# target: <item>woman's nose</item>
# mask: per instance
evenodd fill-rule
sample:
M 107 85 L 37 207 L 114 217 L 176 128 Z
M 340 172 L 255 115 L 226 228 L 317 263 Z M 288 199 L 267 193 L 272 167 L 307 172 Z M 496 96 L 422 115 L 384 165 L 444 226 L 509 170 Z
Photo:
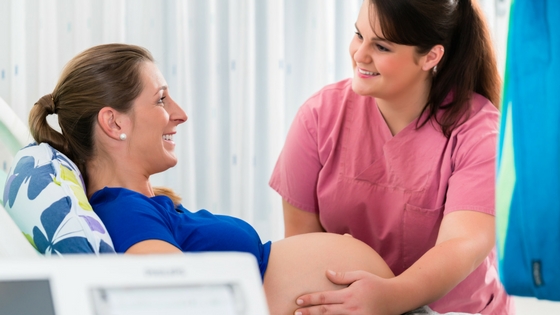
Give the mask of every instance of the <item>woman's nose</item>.
M 357 63 L 366 64 L 370 63 L 372 60 L 370 53 L 370 50 L 367 44 L 363 43 L 359 43 L 361 44 L 356 47 L 356 49 L 353 54 L 354 61 Z
M 184 110 L 181 107 L 181 106 L 173 101 L 173 104 L 172 109 L 170 113 L 170 120 L 175 121 L 179 124 L 186 122 L 188 119 L 188 117 Z

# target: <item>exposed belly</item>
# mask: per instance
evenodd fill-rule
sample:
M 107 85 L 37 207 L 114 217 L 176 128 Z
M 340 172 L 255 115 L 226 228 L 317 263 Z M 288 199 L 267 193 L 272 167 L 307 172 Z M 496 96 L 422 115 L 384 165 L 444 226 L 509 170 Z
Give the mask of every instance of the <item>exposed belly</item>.
M 303 294 L 328 290 L 340 289 L 346 286 L 332 284 L 326 277 L 326 270 L 344 271 L 365 270 L 385 278 L 394 277 L 393 273 L 378 254 L 366 244 L 350 236 L 328 233 L 311 233 L 293 236 L 273 243 L 268 265 L 264 280 L 264 287 L 271 315 L 292 315 L 297 308 L 296 299 Z

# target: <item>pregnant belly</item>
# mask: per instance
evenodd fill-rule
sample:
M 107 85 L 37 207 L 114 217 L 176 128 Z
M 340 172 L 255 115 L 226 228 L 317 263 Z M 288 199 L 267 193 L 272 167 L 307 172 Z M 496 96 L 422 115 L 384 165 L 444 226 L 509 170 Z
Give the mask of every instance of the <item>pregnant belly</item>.
M 289 237 L 273 243 L 269 259 L 269 263 L 264 278 L 264 288 L 271 315 L 284 315 L 293 314 L 297 308 L 296 299 L 303 294 L 328 290 L 342 289 L 346 286 L 332 284 L 326 276 L 326 270 L 345 271 L 364 270 L 386 278 L 395 276 L 380 256 L 368 245 L 350 236 L 328 233 L 310 233 Z

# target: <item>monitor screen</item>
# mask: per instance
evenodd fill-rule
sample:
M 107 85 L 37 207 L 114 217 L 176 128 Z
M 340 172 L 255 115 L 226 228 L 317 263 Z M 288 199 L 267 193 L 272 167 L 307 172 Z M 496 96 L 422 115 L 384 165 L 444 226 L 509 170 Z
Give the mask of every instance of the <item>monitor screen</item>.
M 5 315 L 28 315 L 32 314 L 51 315 L 55 314 L 51 291 L 50 284 L 48 279 L 35 279 L 31 280 L 4 280 L 0 281 L 0 314 Z
M 239 305 L 236 294 L 235 286 L 223 284 L 224 285 L 201 285 L 177 286 L 131 287 L 95 288 L 91 290 L 94 311 L 96 315 L 154 315 L 158 314 L 175 315 L 203 314 L 208 315 L 242 315 L 242 305 Z

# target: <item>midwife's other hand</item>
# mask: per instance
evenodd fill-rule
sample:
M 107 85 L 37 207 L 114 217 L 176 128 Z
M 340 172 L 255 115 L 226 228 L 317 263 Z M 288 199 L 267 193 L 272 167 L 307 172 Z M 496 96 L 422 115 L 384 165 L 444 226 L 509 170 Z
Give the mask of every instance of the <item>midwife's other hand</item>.
M 328 279 L 335 284 L 348 285 L 348 287 L 343 289 L 331 291 L 318 292 L 300 296 L 296 302 L 300 308 L 296 310 L 295 315 L 387 315 L 391 314 L 390 308 L 391 304 L 389 285 L 389 279 L 385 279 L 365 271 L 337 272 L 329 270 L 327 274 Z

